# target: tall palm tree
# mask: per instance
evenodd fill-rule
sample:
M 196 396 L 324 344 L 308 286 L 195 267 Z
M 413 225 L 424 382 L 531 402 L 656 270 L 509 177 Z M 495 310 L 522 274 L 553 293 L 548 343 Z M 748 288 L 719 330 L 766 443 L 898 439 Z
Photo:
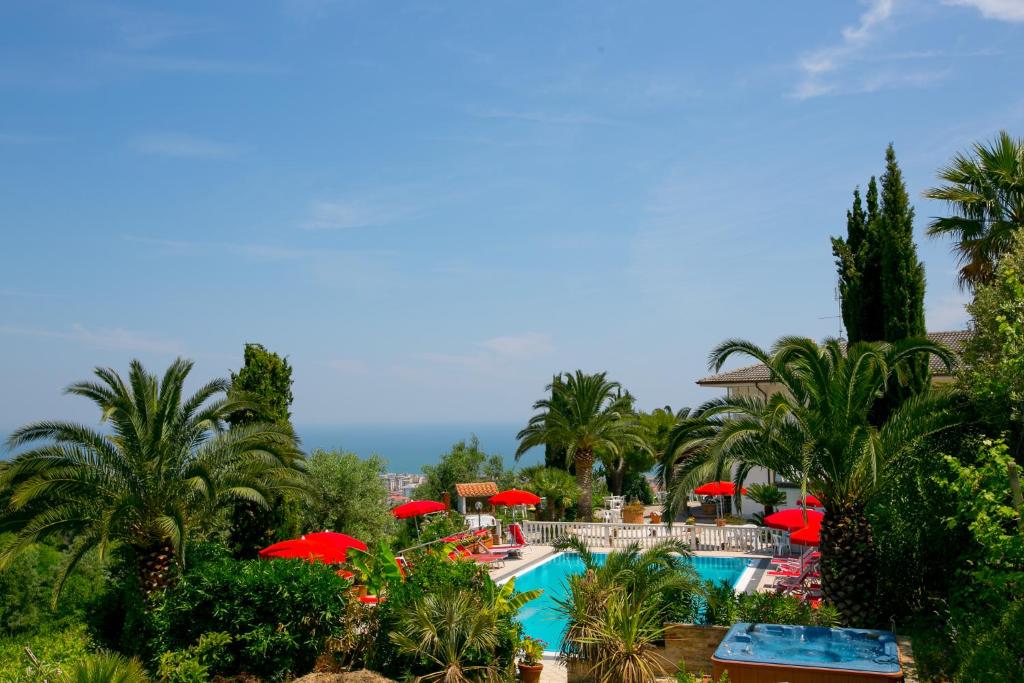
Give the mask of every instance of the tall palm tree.
M 557 376 L 546 388 L 550 396 L 535 402 L 534 409 L 539 411 L 517 435 L 520 442 L 515 455 L 516 460 L 532 447 L 550 445 L 564 448 L 567 460 L 565 466 L 574 465 L 580 493 L 579 516 L 583 521 L 591 521 L 593 513 L 592 497 L 593 491 L 592 471 L 597 451 L 617 456 L 625 447 L 647 448 L 631 410 L 631 397 L 622 394 L 619 383 L 607 380 L 606 373 L 588 374 L 578 371 Z
M 873 536 L 865 511 L 869 502 L 882 491 L 900 464 L 901 457 L 923 437 L 953 425 L 958 419 L 945 392 L 927 389 L 907 399 L 878 426 L 868 418 L 890 379 L 907 381 L 911 364 L 932 354 L 951 364 L 951 351 L 928 340 L 911 339 L 893 343 L 855 343 L 846 350 L 838 340 L 827 340 L 821 347 L 809 338 L 783 337 L 768 352 L 749 342 L 730 339 L 711 353 L 711 366 L 718 370 L 733 354 L 747 355 L 766 365 L 782 390 L 767 397 L 726 397 L 709 403 L 703 416 L 718 423 L 716 433 L 709 439 L 698 437 L 694 456 L 674 473 L 673 488 L 679 497 L 712 474 L 735 470 L 734 481 L 741 486 L 752 467 L 763 467 L 802 484 L 803 495 L 810 491 L 822 501 L 826 510 L 821 529 L 822 585 L 826 596 L 852 624 L 870 624 L 873 620 L 873 597 L 876 591 Z
M 954 249 L 959 255 L 962 266 L 960 273 L 961 284 L 972 288 L 991 281 L 999 260 L 1011 246 L 1014 234 L 1024 228 L 1024 139 L 1015 139 L 1003 130 L 991 144 L 974 143 L 972 155 L 958 153 L 949 165 L 940 170 L 939 177 L 945 184 L 925 192 L 925 197 L 946 201 L 957 215 L 933 219 L 927 234 L 934 236 L 951 236 L 955 241 Z
M 169 366 L 162 379 L 147 372 L 138 360 L 131 363 L 127 382 L 112 368 L 96 368 L 97 382 L 72 383 L 65 392 L 94 401 L 108 429 L 102 431 L 74 422 L 48 421 L 27 425 L 15 431 L 8 440 L 9 448 L 38 444 L 17 456 L 0 475 L 0 490 L 9 492 L 8 508 L 0 512 L 0 520 L 17 533 L 13 542 L 0 553 L 0 568 L 30 544 L 47 535 L 60 534 L 72 539 L 69 559 L 57 580 L 55 596 L 78 561 L 92 549 L 104 554 L 117 543 L 133 549 L 141 586 L 147 595 L 165 586 L 174 565 L 184 566 L 183 550 L 190 533 L 220 501 L 234 499 L 265 504 L 272 491 L 305 490 L 304 460 L 291 431 L 274 424 L 257 423 L 226 430 L 225 418 L 233 412 L 253 406 L 241 398 L 225 398 L 230 384 L 223 378 L 211 381 L 186 398 L 183 388 L 193 363 L 179 358 Z

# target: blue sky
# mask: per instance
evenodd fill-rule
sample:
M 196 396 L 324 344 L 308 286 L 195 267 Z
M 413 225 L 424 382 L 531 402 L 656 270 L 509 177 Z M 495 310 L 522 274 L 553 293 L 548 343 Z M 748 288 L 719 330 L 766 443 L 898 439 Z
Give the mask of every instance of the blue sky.
M 606 370 L 638 396 L 641 406 L 696 404 L 711 395 L 694 385 L 712 345 L 731 335 L 766 343 L 787 332 L 822 338 L 838 330 L 830 236 L 842 232 L 851 190 L 882 170 L 884 147 L 893 140 L 919 213 L 916 223 L 928 279 L 927 316 L 932 330 L 966 323 L 948 244 L 924 239 L 926 221 L 946 209 L 920 198 L 945 160 L 974 140 L 1024 130 L 1024 0 L 875 0 L 868 2 L 389 3 L 294 0 L 262 3 L 5 2 L 0 8 L 0 214 L 3 262 L 0 272 L 0 425 L 48 417 L 96 418 L 90 406 L 59 392 L 99 364 L 124 369 L 132 356 L 159 370 L 178 353 L 196 359 L 198 380 L 238 367 L 244 341 L 258 341 L 290 357 L 295 369 L 295 421 L 301 423 L 523 421 L 555 370 Z

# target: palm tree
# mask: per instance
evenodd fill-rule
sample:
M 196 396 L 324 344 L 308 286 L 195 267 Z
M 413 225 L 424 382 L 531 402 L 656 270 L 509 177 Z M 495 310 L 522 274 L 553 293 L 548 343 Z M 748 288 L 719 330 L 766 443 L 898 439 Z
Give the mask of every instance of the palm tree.
M 961 284 L 972 288 L 991 281 L 999 261 L 1012 245 L 1014 234 L 1024 228 L 1024 139 L 1015 139 L 1003 130 L 991 144 L 974 143 L 972 155 L 957 154 L 949 165 L 939 171 L 939 177 L 945 184 L 925 192 L 925 197 L 946 201 L 958 215 L 933 219 L 927 234 L 934 236 L 951 236 L 955 241 L 954 249 L 959 255 L 962 266 L 960 273 Z
M 606 373 L 586 374 L 578 370 L 574 374 L 564 373 L 547 386 L 550 397 L 535 402 L 534 409 L 539 411 L 517 435 L 520 442 L 515 455 L 518 460 L 529 448 L 545 445 L 564 447 L 567 459 L 566 466 L 574 465 L 580 493 L 579 518 L 584 521 L 591 521 L 593 514 L 592 500 L 593 488 L 592 473 L 596 452 L 602 452 L 615 456 L 630 446 L 641 448 L 646 447 L 630 408 L 631 397 L 621 394 L 621 385 L 606 379 Z
M 565 470 L 538 465 L 525 468 L 519 472 L 524 481 L 523 486 L 528 490 L 545 499 L 545 517 L 550 521 L 558 521 L 564 519 L 565 510 L 578 500 L 580 492 L 574 477 Z
M 753 501 L 763 506 L 763 516 L 767 516 L 773 514 L 776 507 L 784 504 L 787 500 L 786 493 L 773 484 L 757 483 L 749 486 L 746 495 Z
M 501 635 L 495 611 L 481 608 L 478 600 L 468 592 L 445 589 L 439 592 L 425 595 L 401 615 L 396 630 L 388 634 L 400 652 L 426 662 L 433 671 L 416 679 L 422 681 L 440 681 L 444 683 L 468 683 L 472 681 L 497 681 L 502 671 L 494 660 L 479 664 L 466 663 L 483 653 L 492 652 L 498 647 Z
M 55 598 L 70 572 L 85 554 L 97 549 L 102 556 L 117 544 L 132 549 L 141 586 L 147 595 L 167 584 L 173 565 L 184 566 L 184 548 L 189 535 L 220 501 L 245 499 L 264 505 L 273 491 L 304 490 L 304 462 L 292 433 L 276 424 L 257 423 L 226 430 L 225 419 L 230 413 L 253 405 L 240 398 L 226 398 L 229 382 L 217 378 L 185 398 L 183 388 L 193 363 L 180 358 L 171 364 L 161 380 L 133 360 L 127 382 L 113 369 L 96 368 L 97 381 L 72 384 L 65 392 L 94 401 L 109 429 L 101 431 L 73 422 L 49 421 L 27 425 L 12 433 L 7 447 L 40 444 L 18 455 L 0 475 L 0 490 L 9 492 L 9 504 L 0 517 L 17 535 L 0 555 L 0 568 L 37 539 L 57 533 L 71 539 L 71 551 L 55 586 Z
M 747 341 L 729 340 L 711 353 L 711 366 L 717 370 L 734 354 L 745 354 L 766 365 L 782 390 L 768 397 L 726 397 L 710 403 L 703 414 L 719 426 L 710 440 L 698 437 L 695 455 L 673 474 L 676 495 L 683 495 L 712 473 L 735 470 L 734 479 L 741 486 L 752 467 L 763 467 L 802 484 L 802 496 L 809 487 L 822 502 L 826 511 L 821 530 L 822 584 L 826 596 L 852 624 L 871 624 L 875 589 L 874 542 L 865 509 L 869 502 L 884 489 L 905 455 L 920 439 L 955 424 L 957 418 L 945 393 L 927 389 L 907 399 L 880 425 L 874 425 L 868 417 L 890 379 L 902 382 L 909 378 L 908 366 L 932 354 L 951 364 L 951 351 L 927 340 L 910 339 L 892 343 L 855 343 L 846 350 L 838 340 L 827 340 L 822 347 L 806 338 L 783 337 L 768 352 Z
M 567 596 L 563 599 L 555 599 L 556 609 L 568 622 L 560 648 L 566 658 L 589 664 L 601 680 L 643 680 L 634 677 L 658 659 L 650 644 L 662 637 L 664 623 L 681 609 L 688 612 L 701 588 L 700 580 L 688 559 L 690 553 L 688 547 L 678 541 L 665 541 L 642 551 L 636 541 L 623 549 L 610 552 L 602 563 L 579 538 L 568 537 L 555 542 L 556 549 L 577 552 L 584 565 L 584 572 L 567 578 Z
M 673 482 L 678 479 L 680 472 L 685 471 L 716 434 L 718 426 L 717 421 L 708 419 L 704 414 L 705 405 L 698 409 L 682 408 L 676 414 L 676 422 L 669 432 L 664 450 L 660 454 L 656 470 L 656 474 L 666 495 L 663 504 L 663 512 L 670 525 L 681 510 L 685 513 L 690 491 L 673 486 Z M 721 473 L 715 473 L 714 480 L 722 480 Z
M 138 659 L 129 659 L 118 654 L 101 652 L 88 655 L 83 659 L 68 667 L 66 672 L 61 673 L 57 678 L 60 683 L 148 683 L 150 679 Z

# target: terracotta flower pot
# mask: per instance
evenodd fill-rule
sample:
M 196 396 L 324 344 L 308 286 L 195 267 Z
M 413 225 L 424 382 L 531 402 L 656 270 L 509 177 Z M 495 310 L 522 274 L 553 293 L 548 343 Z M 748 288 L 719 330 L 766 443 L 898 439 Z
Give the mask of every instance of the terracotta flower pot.
M 543 668 L 543 664 L 529 665 L 522 663 L 518 663 L 519 674 L 519 678 L 522 683 L 539 683 L 541 674 Z

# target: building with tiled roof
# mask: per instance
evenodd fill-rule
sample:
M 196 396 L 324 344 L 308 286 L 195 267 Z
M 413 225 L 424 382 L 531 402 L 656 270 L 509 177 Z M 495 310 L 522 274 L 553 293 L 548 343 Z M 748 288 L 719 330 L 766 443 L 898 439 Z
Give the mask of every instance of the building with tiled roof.
M 458 498 L 457 505 L 459 512 L 464 513 L 475 511 L 475 503 L 482 502 L 481 509 L 491 510 L 492 507 L 489 502 L 489 498 L 495 495 L 499 492 L 495 482 L 476 482 L 472 483 L 458 483 L 455 485 Z
M 769 369 L 761 363 L 743 367 L 702 378 L 696 382 L 700 386 L 725 390 L 730 397 L 767 398 L 783 389 L 781 385 L 773 381 Z M 782 487 L 787 496 L 787 505 L 794 506 L 799 495 L 799 489 L 793 484 L 780 479 L 777 475 L 761 468 L 755 468 L 748 474 L 747 483 L 772 483 Z M 972 332 L 968 330 L 928 333 L 929 340 L 949 346 L 958 357 L 962 352 L 963 344 L 971 337 Z M 940 360 L 933 357 L 930 362 L 933 383 L 941 383 L 950 382 L 954 379 L 952 374 Z M 748 516 L 759 508 L 743 495 L 743 515 Z
M 772 383 L 768 368 L 762 364 L 755 364 L 705 377 L 696 381 L 698 385 L 710 387 L 746 387 Z M 958 355 L 961 353 L 963 344 L 973 334 L 968 330 L 928 333 L 928 339 L 946 345 Z M 933 357 L 930 360 L 930 368 L 934 382 L 952 381 L 952 375 L 940 359 Z

